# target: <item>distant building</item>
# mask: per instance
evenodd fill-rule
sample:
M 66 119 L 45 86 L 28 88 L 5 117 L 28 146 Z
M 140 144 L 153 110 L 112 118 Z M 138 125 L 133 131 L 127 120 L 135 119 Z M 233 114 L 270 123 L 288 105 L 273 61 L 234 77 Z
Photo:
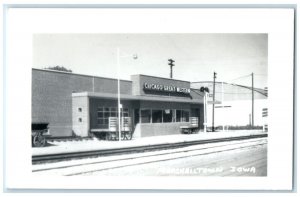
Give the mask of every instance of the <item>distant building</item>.
M 245 126 L 251 124 L 252 110 L 252 89 L 251 87 L 235 84 L 216 82 L 215 87 L 215 126 Z M 262 116 L 262 110 L 267 108 L 267 98 L 268 96 L 267 89 L 254 88 L 254 126 L 262 126 L 266 125 L 266 118 Z M 213 82 L 208 81 L 204 82 L 196 82 L 191 84 L 191 87 L 195 89 L 199 89 L 202 87 L 209 87 L 209 92 L 207 114 L 208 127 L 212 125 L 212 106 Z

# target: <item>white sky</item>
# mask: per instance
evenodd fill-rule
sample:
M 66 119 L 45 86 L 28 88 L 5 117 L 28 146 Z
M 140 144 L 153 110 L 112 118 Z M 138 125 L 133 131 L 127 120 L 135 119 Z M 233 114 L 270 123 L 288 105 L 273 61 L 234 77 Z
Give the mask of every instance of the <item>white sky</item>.
M 175 60 L 175 67 L 173 67 L 173 78 L 190 81 L 209 81 L 213 80 L 213 71 L 217 72 L 217 81 L 231 82 L 251 86 L 251 76 L 232 81 L 231 80 L 253 73 L 255 74 L 255 87 L 262 88 L 267 86 L 268 62 L 268 38 L 267 34 L 35 34 L 33 40 L 33 68 L 42 68 L 59 65 L 70 69 L 75 73 L 92 75 L 106 77 L 117 78 L 117 47 L 119 47 L 122 55 L 127 57 L 120 58 L 121 70 L 121 79 L 130 79 L 130 75 L 135 74 L 141 74 L 164 77 L 169 77 L 170 70 L 167 61 L 170 57 Z M 139 58 L 135 60 L 129 56 L 136 53 Z

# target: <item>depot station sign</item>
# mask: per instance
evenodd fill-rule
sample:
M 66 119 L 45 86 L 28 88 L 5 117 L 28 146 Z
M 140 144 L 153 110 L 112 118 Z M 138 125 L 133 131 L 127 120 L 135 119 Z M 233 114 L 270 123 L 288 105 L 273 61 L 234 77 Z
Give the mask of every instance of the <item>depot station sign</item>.
M 151 83 L 144 83 L 143 89 L 145 90 L 149 90 L 165 92 L 182 93 L 186 94 L 190 94 L 190 89 L 188 88 L 184 88 L 176 86 L 168 85 L 157 84 Z

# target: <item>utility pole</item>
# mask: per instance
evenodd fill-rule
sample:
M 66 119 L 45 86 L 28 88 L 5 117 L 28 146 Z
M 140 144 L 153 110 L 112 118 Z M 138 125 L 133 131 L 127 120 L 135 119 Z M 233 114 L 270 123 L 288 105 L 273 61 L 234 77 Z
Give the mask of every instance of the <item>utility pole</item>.
M 254 75 L 252 72 L 251 77 L 252 75 L 252 128 L 254 125 Z
M 173 66 L 176 66 L 174 65 L 175 61 L 172 59 L 168 59 L 169 63 L 167 64 L 170 65 L 170 78 L 173 78 L 173 68 L 172 70 Z
M 215 131 L 214 126 L 214 118 L 215 104 L 215 81 L 217 73 L 215 72 L 214 71 L 213 84 L 213 105 L 212 109 L 213 107 L 212 116 L 212 132 L 214 132 Z
M 202 87 L 199 89 L 201 90 L 199 91 L 204 93 L 204 104 L 203 108 L 204 112 L 204 123 L 203 121 L 204 128 L 204 132 L 207 132 L 207 96 L 209 92 L 209 91 L 208 87 Z
M 221 103 L 222 101 L 222 112 L 224 115 L 224 83 L 222 80 L 222 90 L 221 97 L 222 95 L 221 99 L 222 97 Z M 224 120 L 222 120 L 222 130 L 224 133 Z

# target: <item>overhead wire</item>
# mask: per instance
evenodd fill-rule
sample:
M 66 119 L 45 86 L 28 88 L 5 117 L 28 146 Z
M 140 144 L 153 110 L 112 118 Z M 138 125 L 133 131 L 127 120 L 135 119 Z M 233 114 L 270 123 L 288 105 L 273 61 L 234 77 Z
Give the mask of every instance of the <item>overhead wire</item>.
M 246 78 L 251 77 L 252 74 L 246 74 L 248 75 L 244 75 L 233 79 L 220 82 L 221 81 L 215 83 L 222 83 L 238 86 L 242 86 L 244 85 L 240 85 L 236 83 L 231 83 L 234 81 L 240 80 Z M 221 92 L 217 91 L 216 93 L 231 94 L 253 94 L 251 93 L 245 93 L 231 92 L 227 92 L 225 91 Z M 211 87 L 213 86 L 212 82 L 203 82 L 207 84 L 204 86 Z M 267 75 L 261 74 L 255 74 L 258 75 L 262 75 L 266 76 Z M 204 83 L 202 82 L 192 82 L 195 83 Z

